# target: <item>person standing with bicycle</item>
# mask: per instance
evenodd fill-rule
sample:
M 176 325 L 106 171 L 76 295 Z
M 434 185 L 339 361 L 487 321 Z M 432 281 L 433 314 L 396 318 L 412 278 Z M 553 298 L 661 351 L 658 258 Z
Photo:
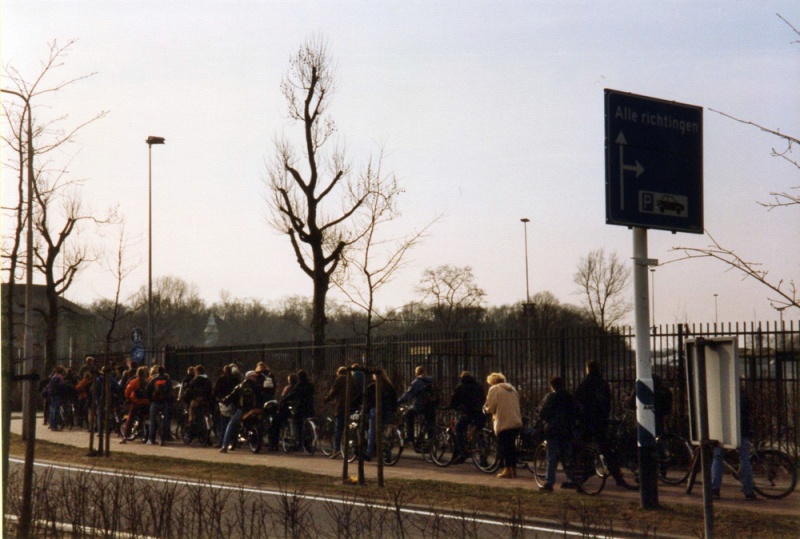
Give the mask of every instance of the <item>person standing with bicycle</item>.
M 748 397 L 744 389 L 740 389 L 740 396 L 739 417 L 741 436 L 741 440 L 738 450 L 740 463 L 739 478 L 742 484 L 742 490 L 746 500 L 755 500 L 753 472 L 750 460 L 750 441 L 752 434 L 752 426 L 750 416 L 750 405 Z M 714 449 L 711 471 L 712 496 L 719 500 L 723 474 L 724 448 L 720 445 L 717 445 Z
M 379 376 L 382 384 L 381 401 L 381 406 L 382 424 L 385 426 L 393 423 L 394 419 L 395 411 L 397 407 L 397 393 L 391 381 L 383 369 L 378 369 L 380 370 L 372 375 L 373 380 L 366 388 L 365 400 L 366 408 L 369 420 L 368 427 L 368 433 L 367 450 L 365 456 L 365 460 L 369 461 L 375 455 L 376 449 L 376 441 L 377 421 L 376 414 L 377 386 L 376 382 Z
M 415 430 L 414 428 L 417 415 L 423 418 L 425 431 L 434 427 L 436 416 L 436 408 L 438 405 L 431 396 L 436 394 L 433 377 L 427 375 L 424 365 L 415 367 L 415 378 L 408 388 L 398 400 L 398 404 L 404 404 L 413 401 L 412 407 L 406 413 L 407 441 L 413 445 L 415 440 Z
M 609 429 L 609 420 L 611 409 L 611 393 L 609 384 L 602 376 L 599 362 L 595 360 L 586 361 L 586 376 L 576 389 L 574 397 L 577 408 L 581 431 L 587 438 L 595 441 L 601 454 L 605 456 L 610 473 L 618 486 L 631 490 L 637 490 L 634 486 L 627 483 L 623 476 L 611 446 L 608 435 Z
M 136 376 L 132 378 L 125 388 L 124 394 L 125 398 L 130 404 L 126 422 L 123 428 L 123 435 L 120 441 L 121 445 L 127 443 L 127 438 L 130 434 L 131 427 L 135 418 L 139 415 L 143 416 L 150 406 L 150 402 L 146 395 L 148 371 L 147 366 L 142 366 L 137 369 Z
M 552 492 L 556 477 L 556 471 L 559 460 L 565 462 L 565 457 L 571 449 L 572 440 L 576 415 L 576 407 L 574 399 L 565 389 L 563 379 L 559 376 L 553 376 L 550 381 L 550 392 L 545 397 L 540 405 L 539 420 L 544 425 L 544 434 L 547 445 L 547 461 L 545 483 L 539 490 Z M 562 488 L 575 488 L 574 484 L 569 481 L 562 483 Z
M 493 424 L 498 444 L 497 452 L 499 464 L 504 470 L 497 475 L 498 478 L 512 479 L 516 477 L 516 440 L 522 426 L 522 419 L 518 395 L 516 389 L 510 384 L 506 382 L 505 376 L 501 373 L 491 373 L 486 380 L 490 387 L 485 401 L 484 409 L 493 416 Z
M 256 408 L 260 408 L 258 376 L 254 371 L 250 371 L 245 374 L 245 379 L 239 384 L 234 389 L 222 402 L 227 405 L 233 405 L 236 409 L 227 425 L 221 445 L 220 453 L 227 453 L 229 448 L 233 448 L 232 442 L 237 434 L 237 430 L 242 419 L 247 413 Z
M 157 416 L 159 412 L 163 413 L 164 423 L 163 427 L 166 432 L 162 432 L 162 442 L 166 442 L 169 434 L 170 417 L 169 414 L 169 400 L 171 389 L 171 381 L 169 376 L 163 366 L 154 366 L 151 370 L 151 375 L 155 375 L 150 380 L 146 389 L 146 395 L 150 402 L 150 421 L 147 445 L 154 445 L 155 443 L 157 424 Z
M 455 456 L 451 464 L 459 464 L 465 462 L 468 457 L 466 453 L 466 436 L 470 424 L 475 425 L 476 429 L 484 428 L 485 416 L 483 410 L 485 399 L 484 389 L 469 371 L 463 371 L 460 376 L 459 381 L 450 400 L 448 408 L 459 412 L 460 416 L 455 428 Z

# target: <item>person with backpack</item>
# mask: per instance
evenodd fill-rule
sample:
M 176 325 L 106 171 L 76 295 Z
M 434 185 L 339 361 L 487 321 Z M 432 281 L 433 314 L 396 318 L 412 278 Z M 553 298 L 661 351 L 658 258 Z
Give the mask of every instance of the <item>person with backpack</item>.
M 406 412 L 406 425 L 408 441 L 413 444 L 415 437 L 415 425 L 417 416 L 422 416 L 426 432 L 435 425 L 436 411 L 440 400 L 437 387 L 432 377 L 427 374 L 424 366 L 416 366 L 415 371 L 415 378 L 405 392 L 398 400 L 398 404 L 404 404 L 413 401 L 412 407 Z
M 212 383 L 205 373 L 205 368 L 201 365 L 194 366 L 194 376 L 187 386 L 185 398 L 188 405 L 188 424 L 193 426 L 196 414 L 204 414 L 210 407 L 213 400 L 213 387 Z
M 258 375 L 253 371 L 248 371 L 243 381 L 235 387 L 233 391 L 222 401 L 223 403 L 233 405 L 236 409 L 227 425 L 222 442 L 220 453 L 226 453 L 233 448 L 231 443 L 245 414 L 256 408 L 260 408 L 259 397 Z
M 169 432 L 170 419 L 169 408 L 169 400 L 171 392 L 171 381 L 169 376 L 163 366 L 154 366 L 151 370 L 151 375 L 156 374 L 150 380 L 146 389 L 146 395 L 150 403 L 150 421 L 147 445 L 153 445 L 155 442 L 157 423 L 157 414 L 162 411 L 164 418 L 164 429 L 168 432 L 162 433 L 165 442 Z
M 137 369 L 136 374 L 128 383 L 124 392 L 125 399 L 130 403 L 130 407 L 127 418 L 123 428 L 123 435 L 120 443 L 124 445 L 127 441 L 133 421 L 137 416 L 142 415 L 150 408 L 150 402 L 146 395 L 146 391 L 148 383 L 148 371 L 147 367 L 143 366 Z
M 273 445 L 279 440 L 281 428 L 286 421 L 291 419 L 295 440 L 299 445 L 304 419 L 314 416 L 314 386 L 305 370 L 301 369 L 296 372 L 297 381 L 290 388 L 281 400 L 281 406 L 276 419 L 272 426 L 270 440 Z
M 516 478 L 516 440 L 522 426 L 522 418 L 518 394 L 515 388 L 507 382 L 504 374 L 495 372 L 490 374 L 486 380 L 490 387 L 488 391 L 484 408 L 488 414 L 492 414 L 494 431 L 497 437 L 497 453 L 499 464 L 503 469 L 497 476 L 498 478 L 509 479 Z
M 608 437 L 611 408 L 611 392 L 609 384 L 602 376 L 599 362 L 595 360 L 585 362 L 586 376 L 576 390 L 574 396 L 581 428 L 583 434 L 596 442 L 601 454 L 605 455 L 609 470 L 617 485 L 630 490 L 636 490 L 636 487 L 626 482 L 613 451 Z
M 556 477 L 556 472 L 558 460 L 564 461 L 564 457 L 571 449 L 574 427 L 576 419 L 576 408 L 574 398 L 565 389 L 563 379 L 559 376 L 553 376 L 550 381 L 550 391 L 541 402 L 538 421 L 544 425 L 544 434 L 547 445 L 547 460 L 545 484 L 539 489 L 548 492 L 552 492 Z M 562 488 L 574 488 L 574 484 L 568 481 L 561 484 Z
M 455 456 L 452 464 L 459 464 L 465 462 L 468 457 L 465 450 L 466 446 L 466 438 L 468 429 L 471 424 L 480 429 L 484 428 L 485 416 L 483 409 L 485 398 L 484 389 L 469 371 L 464 371 L 460 374 L 459 381 L 450 400 L 448 408 L 458 411 L 460 416 L 455 428 Z
M 275 399 L 276 387 L 276 381 L 274 375 L 268 366 L 263 362 L 259 362 L 255 369 L 257 375 L 260 388 L 262 402 L 266 403 L 267 402 Z

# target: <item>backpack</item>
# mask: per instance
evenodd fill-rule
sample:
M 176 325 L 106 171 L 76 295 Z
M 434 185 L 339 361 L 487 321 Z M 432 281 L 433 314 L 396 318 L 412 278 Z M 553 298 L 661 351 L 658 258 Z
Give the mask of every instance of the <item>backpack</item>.
M 434 381 L 430 381 L 419 395 L 419 402 L 426 408 L 437 408 L 440 404 L 442 397 L 440 389 Z
M 240 394 L 239 403 L 240 408 L 244 410 L 249 410 L 253 408 L 257 407 L 257 399 L 256 394 L 252 386 L 249 383 L 245 382 L 242 385 Z
M 152 400 L 155 402 L 166 402 L 169 392 L 169 380 L 165 378 L 157 378 L 154 382 L 154 388 Z

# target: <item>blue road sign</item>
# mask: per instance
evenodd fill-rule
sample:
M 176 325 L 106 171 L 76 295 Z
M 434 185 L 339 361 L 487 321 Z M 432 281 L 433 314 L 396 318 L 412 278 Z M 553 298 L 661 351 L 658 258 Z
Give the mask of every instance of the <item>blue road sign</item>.
M 606 89 L 605 98 L 606 200 L 606 223 L 611 224 L 678 231 L 702 234 L 704 230 L 703 219 L 703 109 L 700 107 Z
M 145 351 L 143 345 L 140 343 L 136 343 L 131 349 L 130 354 L 132 360 L 136 361 L 141 365 L 144 359 L 145 355 Z

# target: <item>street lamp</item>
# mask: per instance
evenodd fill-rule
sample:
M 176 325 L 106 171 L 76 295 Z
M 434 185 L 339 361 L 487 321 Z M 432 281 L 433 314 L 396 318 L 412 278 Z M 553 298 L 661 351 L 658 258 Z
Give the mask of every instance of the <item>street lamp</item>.
M 714 298 L 715 316 L 715 324 L 719 323 L 718 322 L 718 293 L 714 293 L 716 294 L 713 294 Z
M 526 284 L 526 305 L 530 303 L 529 280 L 528 250 L 527 227 L 530 220 L 527 218 L 521 218 L 520 220 L 523 224 L 524 229 L 525 255 L 525 262 Z
M 148 305 L 147 322 L 148 330 L 147 337 L 148 351 L 153 354 L 152 348 L 153 344 L 153 325 L 152 282 L 152 146 L 164 144 L 166 140 L 162 137 L 152 136 L 148 136 L 146 142 L 148 145 L 148 224 Z

